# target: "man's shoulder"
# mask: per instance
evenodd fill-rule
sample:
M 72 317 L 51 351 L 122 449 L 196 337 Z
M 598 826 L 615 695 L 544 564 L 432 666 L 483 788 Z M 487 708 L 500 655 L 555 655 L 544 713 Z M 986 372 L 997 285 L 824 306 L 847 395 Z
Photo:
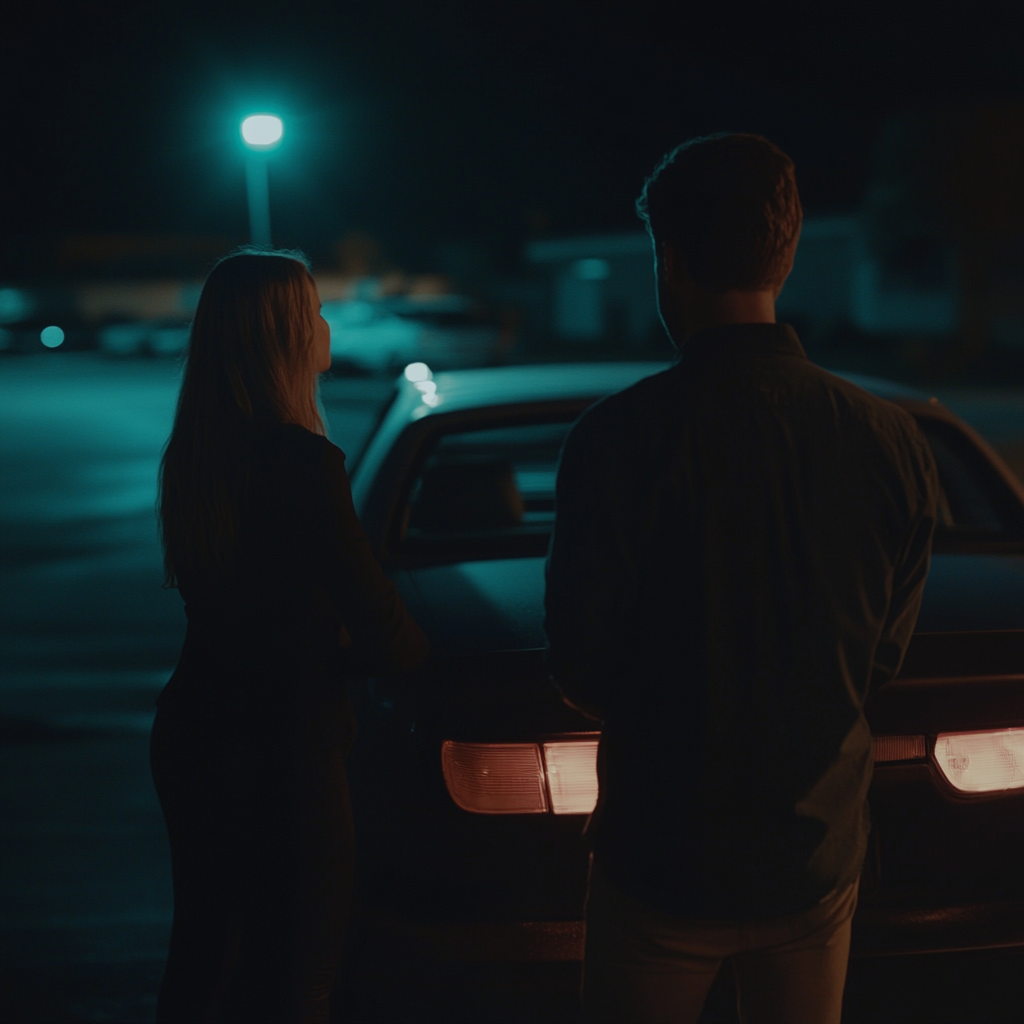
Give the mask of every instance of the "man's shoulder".
M 864 428 L 892 439 L 912 439 L 916 442 L 920 435 L 916 420 L 913 415 L 894 401 L 895 394 L 887 396 L 874 393 L 862 384 L 813 364 L 808 364 L 811 372 L 825 391 L 834 409 L 844 419 L 860 423 Z M 913 397 L 908 391 L 907 398 Z
M 672 392 L 677 390 L 678 363 L 666 369 L 643 378 L 626 388 L 605 397 L 588 408 L 573 427 L 570 436 L 574 443 L 593 441 L 607 442 L 624 440 L 634 436 L 640 437 L 651 421 L 662 419 L 664 407 L 673 403 Z
M 827 389 L 828 399 L 843 432 L 858 438 L 857 448 L 879 467 L 883 465 L 895 470 L 901 479 L 907 482 L 914 481 L 914 487 L 923 494 L 935 491 L 937 474 L 931 448 L 914 415 L 892 399 L 917 397 L 911 392 L 901 393 L 895 385 L 889 390 L 887 382 L 877 381 L 878 386 L 888 393 L 876 394 L 856 382 L 818 367 L 813 367 L 822 387 Z

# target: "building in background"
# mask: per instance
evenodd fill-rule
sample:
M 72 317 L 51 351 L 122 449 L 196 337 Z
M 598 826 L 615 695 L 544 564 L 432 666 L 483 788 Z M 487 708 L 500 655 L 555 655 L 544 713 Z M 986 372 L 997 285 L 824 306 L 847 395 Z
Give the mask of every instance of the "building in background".
M 851 328 L 869 340 L 873 338 L 896 339 L 904 335 L 922 338 L 952 338 L 959 326 L 959 301 L 954 255 L 947 247 L 930 247 L 916 263 L 885 260 L 873 245 L 863 217 L 839 216 L 819 219 L 809 218 L 804 223 L 792 272 L 776 304 L 780 318 L 792 320 L 800 326 L 811 341 L 827 341 L 837 333 Z
M 903 376 L 938 374 L 951 379 L 978 373 L 1010 383 L 1024 384 L 1024 106 L 973 104 L 906 109 L 882 123 L 861 208 L 844 215 L 805 219 L 793 270 L 778 301 L 779 316 L 793 322 L 812 351 L 830 354 L 851 365 Z M 533 242 L 525 248 L 525 261 L 545 275 L 548 293 L 546 333 L 553 342 L 584 353 L 588 348 L 630 353 L 664 338 L 656 314 L 649 239 L 639 230 L 630 234 L 573 237 Z
M 955 347 L 964 343 L 966 294 L 957 247 L 950 242 L 909 234 L 894 244 L 878 245 L 871 217 L 864 214 L 805 219 L 792 272 L 777 303 L 779 317 L 794 323 L 812 347 L 834 347 L 838 338 L 848 348 L 863 345 L 876 350 L 895 349 L 910 339 Z M 526 248 L 526 260 L 546 273 L 550 298 L 548 329 L 556 341 L 579 348 L 611 346 L 626 353 L 649 346 L 652 338 L 664 336 L 657 315 L 650 240 L 644 232 L 630 234 L 565 238 L 533 243 Z M 1015 299 L 1012 288 L 997 283 L 1014 279 L 1011 249 L 1002 264 L 993 260 L 988 267 L 996 283 L 987 306 L 983 349 L 1024 356 L 1024 304 Z
M 527 263 L 545 273 L 549 288 L 549 331 L 557 341 L 583 347 L 604 343 L 618 344 L 625 348 L 634 350 L 646 347 L 659 327 L 655 298 L 650 241 L 646 233 L 574 237 L 536 241 L 527 246 L 525 256 Z

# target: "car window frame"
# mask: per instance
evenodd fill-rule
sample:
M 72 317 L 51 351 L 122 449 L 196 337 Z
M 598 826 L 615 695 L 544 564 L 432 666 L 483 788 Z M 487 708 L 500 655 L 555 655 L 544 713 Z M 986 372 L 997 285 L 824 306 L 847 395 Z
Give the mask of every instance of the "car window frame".
M 383 461 L 368 492 L 362 519 L 377 555 L 383 564 L 404 567 L 457 563 L 476 559 L 487 560 L 529 556 L 517 548 L 518 541 L 508 538 L 494 541 L 489 545 L 484 537 L 475 553 L 471 544 L 461 546 L 461 554 L 444 550 L 439 543 L 433 553 L 402 551 L 401 527 L 405 509 L 415 482 L 438 441 L 445 434 L 540 423 L 562 422 L 572 425 L 600 396 L 538 402 L 521 402 L 432 414 L 407 425 L 398 435 Z
M 957 440 L 954 446 L 969 450 L 975 457 L 975 463 L 983 490 L 1002 520 L 1011 522 L 1010 535 L 987 537 L 967 534 L 961 535 L 936 531 L 933 551 L 938 554 L 1024 554 L 1024 485 L 983 437 L 968 424 L 934 399 L 928 401 L 901 399 L 893 402 L 913 415 L 919 426 L 922 420 L 929 420 L 940 425 L 940 429 L 956 436 Z
M 475 549 L 471 543 L 461 547 L 461 552 L 436 550 L 434 554 L 403 552 L 400 535 L 402 516 L 415 480 L 440 437 L 448 433 L 547 422 L 573 422 L 604 395 L 580 398 L 506 403 L 438 412 L 397 426 L 394 440 L 374 474 L 360 516 L 381 562 L 401 567 L 437 564 L 449 564 L 478 559 L 528 557 L 527 552 L 516 552 L 512 542 L 505 553 L 495 553 L 501 545 L 489 549 L 485 540 Z M 939 535 L 935 553 L 1004 554 L 1024 554 L 1024 487 L 987 442 L 973 428 L 937 402 L 912 399 L 889 399 L 919 420 L 936 420 L 944 430 L 955 432 L 959 444 L 973 452 L 986 492 L 999 511 L 1017 522 L 1018 537 L 988 539 L 966 536 Z M 388 428 L 386 415 L 380 429 Z

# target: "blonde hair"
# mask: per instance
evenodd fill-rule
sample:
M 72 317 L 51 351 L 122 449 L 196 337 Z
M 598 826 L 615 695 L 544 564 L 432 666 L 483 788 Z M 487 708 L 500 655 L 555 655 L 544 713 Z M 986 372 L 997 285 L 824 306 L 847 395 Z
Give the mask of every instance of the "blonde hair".
M 237 532 L 238 512 L 245 484 L 245 448 L 255 431 L 276 424 L 296 424 L 320 435 L 326 433 L 319 409 L 310 288 L 315 287 L 306 259 L 300 252 L 245 249 L 229 254 L 215 266 L 203 286 L 191 331 L 185 371 L 171 434 L 161 464 L 159 505 L 167 584 L 174 587 L 182 572 L 223 572 L 231 564 Z

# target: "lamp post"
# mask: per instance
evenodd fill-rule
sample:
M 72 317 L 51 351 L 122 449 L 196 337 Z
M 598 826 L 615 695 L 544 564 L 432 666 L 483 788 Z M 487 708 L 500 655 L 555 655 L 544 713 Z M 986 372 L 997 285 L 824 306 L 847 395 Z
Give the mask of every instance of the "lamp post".
M 249 150 L 246 165 L 246 176 L 251 242 L 255 245 L 270 247 L 272 243 L 270 213 L 268 171 L 268 153 L 279 145 L 283 136 L 283 122 L 279 117 L 269 114 L 252 114 L 241 122 L 241 135 L 244 143 Z

